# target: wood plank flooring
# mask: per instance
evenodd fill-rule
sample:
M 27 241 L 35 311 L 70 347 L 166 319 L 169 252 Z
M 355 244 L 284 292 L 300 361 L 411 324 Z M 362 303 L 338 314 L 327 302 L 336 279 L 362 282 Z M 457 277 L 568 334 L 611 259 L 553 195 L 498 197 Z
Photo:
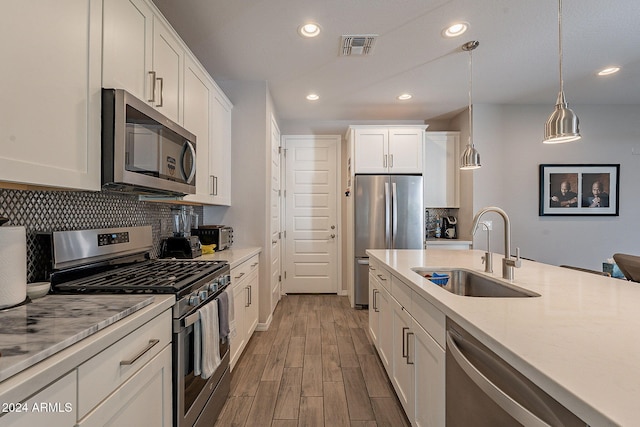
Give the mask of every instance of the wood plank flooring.
M 315 426 L 338 427 L 342 426 L 357 427 L 410 426 L 366 331 L 368 320 L 368 311 L 350 309 L 347 297 L 332 295 L 289 295 L 282 298 L 275 310 L 272 323 L 268 331 L 254 333 L 232 374 L 230 395 L 216 423 L 216 427 L 246 426 L 273 427 L 311 427 Z

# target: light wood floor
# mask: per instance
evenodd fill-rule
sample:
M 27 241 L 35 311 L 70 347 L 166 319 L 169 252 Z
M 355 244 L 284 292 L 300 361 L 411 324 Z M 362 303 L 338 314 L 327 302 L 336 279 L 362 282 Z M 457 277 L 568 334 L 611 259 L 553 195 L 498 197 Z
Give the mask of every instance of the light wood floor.
M 347 298 L 333 295 L 288 295 L 281 300 L 275 310 L 273 321 L 268 331 L 254 333 L 232 374 L 230 395 L 215 427 L 240 426 L 281 427 L 298 426 L 355 427 L 410 426 L 366 331 L 368 311 L 350 309 Z

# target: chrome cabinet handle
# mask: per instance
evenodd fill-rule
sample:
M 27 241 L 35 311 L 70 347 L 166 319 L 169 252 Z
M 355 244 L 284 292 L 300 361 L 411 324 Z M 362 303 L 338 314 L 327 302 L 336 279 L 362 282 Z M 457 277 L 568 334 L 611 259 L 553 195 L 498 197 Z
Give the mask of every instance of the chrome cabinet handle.
M 406 348 L 406 331 L 410 330 L 409 329 L 408 327 L 403 327 L 402 330 L 402 354 L 403 358 L 407 358 L 408 360 L 408 354 Z
M 386 168 L 387 168 L 387 157 L 389 157 L 385 154 L 383 158 L 383 167 Z
M 493 383 L 466 358 L 456 343 L 450 331 L 447 331 L 446 340 L 446 346 L 456 362 L 465 373 L 490 399 L 520 423 L 527 426 L 546 427 L 550 426 L 546 422 L 536 416 Z M 461 340 L 461 336 L 455 338 Z M 479 351 L 482 350 L 475 348 Z
M 163 107 L 163 79 L 162 77 L 155 79 L 159 81 L 160 85 L 159 84 L 160 90 L 160 103 L 155 105 L 157 106 L 155 107 Z M 155 99 L 155 95 L 154 93 L 154 97 Z
M 150 350 L 157 344 L 159 343 L 159 339 L 151 339 L 146 347 L 139 353 L 131 359 L 122 361 L 120 363 L 121 366 L 126 366 L 134 364 L 134 363 Z
M 154 71 L 149 71 L 148 74 L 151 79 L 150 91 L 150 95 L 151 97 L 147 99 L 147 102 L 155 103 L 156 85 L 156 72 Z
M 218 195 L 218 177 L 216 176 L 214 176 L 214 191 L 213 195 L 216 196 Z
M 369 266 L 369 270 L 373 271 L 377 270 L 375 268 L 370 265 Z
M 379 280 L 386 281 L 387 281 L 386 277 L 385 279 L 383 275 L 379 274 L 377 276 L 381 279 Z
M 373 307 L 375 312 L 379 312 L 379 310 L 377 306 L 377 294 L 380 292 L 376 289 L 373 289 L 373 296 L 372 294 L 373 300 Z
M 244 288 L 247 292 L 247 295 L 245 307 L 249 307 L 250 305 L 250 287 L 248 286 Z
M 393 168 L 393 154 L 390 155 L 389 166 L 391 168 Z
M 211 182 L 210 193 L 208 194 L 212 195 L 216 195 L 215 192 L 216 177 L 214 175 L 210 175 Z
M 242 271 L 239 275 L 234 277 L 234 279 L 239 279 L 243 276 L 244 276 L 245 273 L 243 272 Z
M 252 287 L 253 286 L 249 285 L 249 304 L 252 305 Z
M 260 262 L 256 262 L 252 264 L 251 267 L 252 268 L 258 265 L 259 263 Z

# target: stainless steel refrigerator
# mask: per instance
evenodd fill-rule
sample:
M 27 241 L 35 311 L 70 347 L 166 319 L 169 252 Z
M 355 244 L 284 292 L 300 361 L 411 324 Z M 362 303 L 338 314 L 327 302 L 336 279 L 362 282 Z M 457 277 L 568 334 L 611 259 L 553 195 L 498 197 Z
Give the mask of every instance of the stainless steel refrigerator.
M 418 175 L 356 175 L 354 190 L 354 220 L 355 242 L 354 246 L 355 262 L 355 273 L 354 284 L 355 288 L 354 303 L 360 306 L 368 305 L 368 268 L 369 262 L 366 249 L 422 249 L 424 240 L 423 201 L 423 177 Z

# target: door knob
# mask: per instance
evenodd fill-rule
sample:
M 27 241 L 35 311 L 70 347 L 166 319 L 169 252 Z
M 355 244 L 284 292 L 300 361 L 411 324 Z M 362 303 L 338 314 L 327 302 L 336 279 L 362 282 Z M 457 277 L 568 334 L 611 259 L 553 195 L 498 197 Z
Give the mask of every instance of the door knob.
M 335 229 L 335 225 L 331 225 L 331 227 L 330 227 L 332 230 Z

